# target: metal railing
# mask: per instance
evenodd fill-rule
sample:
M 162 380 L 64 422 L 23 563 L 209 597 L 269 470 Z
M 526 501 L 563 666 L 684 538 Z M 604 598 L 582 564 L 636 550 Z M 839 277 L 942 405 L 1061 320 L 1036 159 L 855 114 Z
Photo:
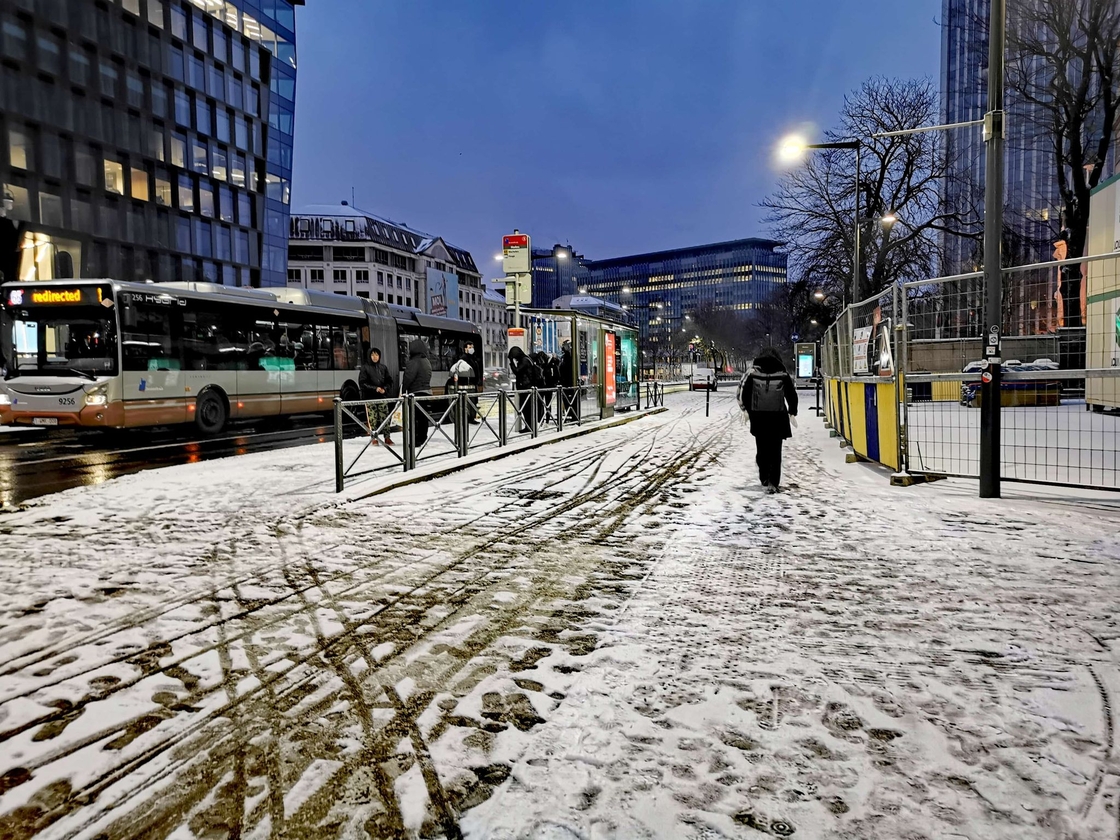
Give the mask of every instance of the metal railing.
M 646 383 L 645 391 L 646 409 L 653 407 L 664 406 L 665 387 L 660 381 L 651 381 Z
M 405 471 L 416 469 L 420 462 L 443 457 L 465 457 L 473 451 L 504 446 L 522 439 L 534 439 L 544 434 L 561 432 L 568 426 L 581 426 L 590 420 L 602 420 L 602 410 L 598 403 L 598 389 L 590 384 L 577 387 L 486 392 L 464 391 L 442 395 L 406 394 L 393 399 L 346 401 L 334 399 L 334 437 L 336 492 L 341 492 L 349 479 L 398 467 Z M 400 440 L 386 443 L 398 431 Z M 375 452 L 389 453 L 375 459 Z

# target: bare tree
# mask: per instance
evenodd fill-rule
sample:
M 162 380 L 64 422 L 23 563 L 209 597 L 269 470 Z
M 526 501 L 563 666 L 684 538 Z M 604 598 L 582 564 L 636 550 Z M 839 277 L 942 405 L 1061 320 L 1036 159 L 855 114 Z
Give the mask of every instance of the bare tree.
M 1052 145 L 1064 226 L 1069 229 L 1068 256 L 1072 259 L 1086 254 L 1090 193 L 1101 180 L 1117 126 L 1117 115 L 1120 104 L 1120 4 L 1107 0 L 1026 0 L 1010 4 L 1006 64 L 1009 97 L 1016 97 L 1028 107 L 1021 109 L 1037 130 L 1036 136 Z M 1081 272 L 1076 266 L 1062 272 L 1061 290 L 1068 326 L 1081 326 Z
M 846 301 L 882 291 L 898 281 L 932 276 L 939 264 L 939 234 L 977 238 L 981 231 L 981 218 L 974 208 L 947 208 L 942 201 L 941 183 L 952 172 L 943 139 L 936 132 L 877 138 L 872 135 L 934 124 L 939 112 L 939 94 L 929 80 L 893 80 L 874 77 L 846 98 L 838 127 L 826 133 L 828 143 L 857 138 L 863 143 L 863 163 L 859 181 L 860 271 L 856 289 L 851 289 L 856 189 L 855 157 L 849 149 L 829 149 L 812 152 L 803 165 L 783 176 L 776 193 L 761 204 L 770 211 L 766 218 L 775 234 L 787 242 L 793 275 L 811 280 L 831 296 Z M 879 221 L 890 212 L 898 220 L 887 230 Z

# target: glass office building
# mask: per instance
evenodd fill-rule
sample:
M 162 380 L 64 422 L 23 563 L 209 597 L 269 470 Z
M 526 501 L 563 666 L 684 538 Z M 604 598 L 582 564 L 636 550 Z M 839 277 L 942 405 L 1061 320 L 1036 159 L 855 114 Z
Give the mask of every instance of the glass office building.
M 204 281 L 241 286 L 285 286 L 296 77 L 295 8 L 303 0 L 6 0 L 0 7 L 0 214 L 0 269 L 8 279 L 32 280 L 71 277 Z
M 641 340 L 652 347 L 668 345 L 671 335 L 685 329 L 685 317 L 703 307 L 744 311 L 766 306 L 787 280 L 787 256 L 777 250 L 782 243 L 769 239 L 750 238 L 725 242 L 588 262 L 587 290 L 590 294 L 625 306 L 638 325 Z

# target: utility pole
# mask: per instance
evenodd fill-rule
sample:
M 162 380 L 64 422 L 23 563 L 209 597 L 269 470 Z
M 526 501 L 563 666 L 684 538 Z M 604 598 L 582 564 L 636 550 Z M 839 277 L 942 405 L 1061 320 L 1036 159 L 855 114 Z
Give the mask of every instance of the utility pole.
M 984 134 L 986 150 L 984 246 L 985 314 L 984 349 L 987 367 L 982 376 L 980 448 L 980 498 L 999 498 L 1001 494 L 1001 430 L 1000 425 L 1002 362 L 1001 339 L 1001 318 L 1002 266 L 1001 253 L 1004 187 L 1003 182 L 1005 0 L 991 0 L 988 71 L 988 111 L 985 117 Z

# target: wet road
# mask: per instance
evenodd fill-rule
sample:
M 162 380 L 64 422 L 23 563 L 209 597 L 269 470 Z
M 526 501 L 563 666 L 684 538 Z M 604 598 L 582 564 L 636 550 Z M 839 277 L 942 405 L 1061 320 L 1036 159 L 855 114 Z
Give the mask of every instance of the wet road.
M 102 483 L 113 478 L 153 468 L 293 447 L 328 439 L 334 433 L 330 418 L 313 415 L 280 420 L 258 421 L 232 426 L 217 437 L 204 438 L 192 427 L 142 429 L 108 433 L 89 430 L 32 430 L 0 435 L 0 505 L 14 505 L 26 500 L 75 487 Z

